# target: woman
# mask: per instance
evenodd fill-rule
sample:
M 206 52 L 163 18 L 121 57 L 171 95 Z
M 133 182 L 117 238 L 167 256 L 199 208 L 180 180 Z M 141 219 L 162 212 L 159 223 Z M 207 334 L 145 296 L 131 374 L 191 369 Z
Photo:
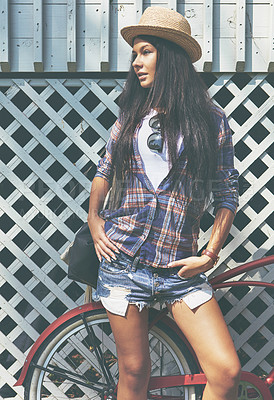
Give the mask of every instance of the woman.
M 193 347 L 208 380 L 202 400 L 236 400 L 240 366 L 232 340 L 204 272 L 213 267 L 218 260 L 218 254 L 228 234 L 236 211 L 238 198 L 237 173 L 233 166 L 233 151 L 231 135 L 224 113 L 209 100 L 206 90 L 192 64 L 202 56 L 200 46 L 190 34 L 189 24 L 183 16 L 174 11 L 158 7 L 151 7 L 146 9 L 138 25 L 123 28 L 121 34 L 132 47 L 132 63 L 124 90 L 120 99 L 120 116 L 113 127 L 104 158 L 99 163 L 96 175 L 92 184 L 88 221 L 97 254 L 101 262 L 97 290 L 97 296 L 106 308 L 116 342 L 119 366 L 118 400 L 147 400 L 147 388 L 150 375 L 150 364 L 148 346 L 148 308 L 157 302 L 166 303 L 176 322 Z M 212 193 L 216 216 L 209 243 L 202 255 L 197 256 L 197 243 L 200 219 Z M 104 199 L 112 185 L 108 209 L 101 212 Z

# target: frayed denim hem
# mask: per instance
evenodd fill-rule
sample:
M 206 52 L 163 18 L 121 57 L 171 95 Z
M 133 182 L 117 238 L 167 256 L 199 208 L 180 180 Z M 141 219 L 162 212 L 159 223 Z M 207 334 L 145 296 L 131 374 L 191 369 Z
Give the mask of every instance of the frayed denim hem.
M 174 303 L 183 301 L 183 299 L 185 296 L 185 295 L 179 298 L 167 300 L 166 299 L 164 303 L 167 304 L 173 305 Z
M 137 307 L 140 313 L 145 307 L 148 308 L 153 306 L 144 302 L 129 302 L 130 305 L 134 305 L 137 306 Z
M 158 304 L 161 306 L 163 306 L 167 304 L 174 304 L 175 302 L 179 302 L 183 301 L 183 298 L 188 294 L 184 294 L 184 295 L 180 297 L 175 299 L 163 300 L 158 299 L 150 303 L 149 303 L 142 301 L 141 302 L 135 301 L 129 301 L 129 304 L 137 306 L 139 311 L 141 312 L 145 307 L 147 308 L 151 308 Z
M 164 301 L 158 300 L 151 302 L 153 303 L 148 303 L 141 301 L 142 302 L 134 301 L 129 301 L 129 304 L 137 306 L 137 307 L 140 313 L 144 308 L 151 308 L 158 304 L 161 306 L 163 306 L 167 304 L 175 304 L 173 303 L 182 301 L 184 296 L 183 296 L 177 299 L 163 300 Z

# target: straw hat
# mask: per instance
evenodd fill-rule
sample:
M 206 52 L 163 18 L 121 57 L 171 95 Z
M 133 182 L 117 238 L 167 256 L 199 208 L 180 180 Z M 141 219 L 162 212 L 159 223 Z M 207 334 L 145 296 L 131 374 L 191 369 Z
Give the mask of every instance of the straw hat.
M 191 29 L 187 20 L 179 13 L 173 10 L 161 7 L 148 7 L 144 12 L 138 24 L 136 25 L 127 26 L 121 29 L 121 35 L 132 48 L 133 44 L 133 40 L 136 36 L 143 35 L 150 35 L 159 37 L 175 43 L 184 49 L 188 54 L 192 62 L 195 62 L 201 58 L 202 52 L 199 44 L 191 35 Z

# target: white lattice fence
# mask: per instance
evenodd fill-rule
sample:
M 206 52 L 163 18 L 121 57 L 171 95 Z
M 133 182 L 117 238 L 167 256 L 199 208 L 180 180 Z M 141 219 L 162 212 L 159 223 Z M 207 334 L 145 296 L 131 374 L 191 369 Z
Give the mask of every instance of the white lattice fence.
M 59 255 L 73 238 L 74 234 L 86 219 L 90 186 L 98 161 L 102 155 L 109 131 L 118 113 L 116 100 L 122 90 L 123 80 L 115 79 L 69 79 L 16 80 L 0 81 L 1 189 L 1 223 L 0 318 L 0 398 L 23 398 L 23 388 L 12 388 L 29 348 L 45 327 L 66 310 L 82 303 L 84 287 L 68 279 L 66 275 L 67 266 L 60 260 Z M 241 201 L 234 225 L 221 255 L 221 261 L 216 272 L 235 267 L 240 262 L 252 260 L 273 252 L 273 108 L 274 88 L 273 75 L 228 74 L 224 75 L 204 74 L 203 78 L 207 83 L 216 102 L 224 108 L 229 118 L 235 144 L 237 167 L 241 173 Z M 261 289 L 235 289 L 227 291 L 219 291 L 217 295 L 236 344 L 244 369 L 263 374 L 269 371 L 273 362 L 273 299 L 268 291 Z M 208 241 L 213 220 L 211 208 L 202 219 L 200 248 Z M 273 268 L 267 267 L 240 278 L 250 280 L 255 279 L 274 280 Z

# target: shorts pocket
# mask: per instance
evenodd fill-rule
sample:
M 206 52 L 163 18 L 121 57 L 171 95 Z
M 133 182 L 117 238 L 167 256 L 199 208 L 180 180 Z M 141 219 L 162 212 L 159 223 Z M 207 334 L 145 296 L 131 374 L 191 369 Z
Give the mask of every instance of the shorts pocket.
M 201 281 L 200 274 L 194 275 L 190 278 L 184 278 L 184 277 L 179 275 L 179 272 L 177 272 L 177 276 L 180 280 L 184 282 L 188 282 L 190 284 L 188 285 L 194 286 L 200 283 Z
M 189 278 L 185 278 L 179 275 L 179 271 L 177 274 L 177 275 L 179 279 L 183 281 L 187 281 L 191 283 L 192 284 L 196 284 L 200 279 L 200 274 L 197 274 Z
M 176 273 L 178 274 L 176 274 L 179 279 L 185 281 L 189 279 L 182 277 L 183 276 L 179 275 L 179 272 Z
M 128 273 L 130 269 L 130 265 L 127 263 L 121 262 L 114 260 L 109 262 L 104 258 L 102 258 L 102 261 L 100 265 L 100 270 L 103 272 L 114 275 L 120 275 L 118 274 Z

